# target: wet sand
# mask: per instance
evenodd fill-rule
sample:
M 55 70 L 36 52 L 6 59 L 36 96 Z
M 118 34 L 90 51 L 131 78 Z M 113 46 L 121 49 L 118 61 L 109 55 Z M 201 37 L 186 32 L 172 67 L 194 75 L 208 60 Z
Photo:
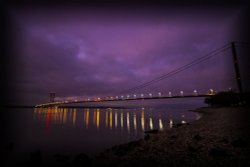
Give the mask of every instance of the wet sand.
M 146 134 L 144 138 L 140 140 L 131 142 L 127 144 L 115 146 L 97 156 L 92 162 L 92 166 L 172 166 L 250 166 L 250 129 L 248 125 L 250 120 L 249 116 L 250 108 L 242 107 L 231 107 L 225 108 L 203 108 L 195 110 L 194 112 L 198 112 L 202 114 L 202 116 L 199 120 L 183 125 L 176 125 L 172 128 L 161 132 L 157 132 Z

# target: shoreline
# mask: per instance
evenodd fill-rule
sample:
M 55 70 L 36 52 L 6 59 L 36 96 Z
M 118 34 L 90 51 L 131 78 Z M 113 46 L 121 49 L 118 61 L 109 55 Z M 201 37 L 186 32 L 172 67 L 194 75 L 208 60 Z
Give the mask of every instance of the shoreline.
M 226 166 L 250 166 L 250 122 L 249 124 L 250 116 L 249 107 L 203 107 L 188 111 L 198 113 L 201 117 L 197 120 L 183 124 L 174 124 L 172 128 L 161 131 L 157 130 L 152 130 L 148 132 L 144 132 L 144 138 L 124 144 L 118 144 L 100 153 L 97 153 L 93 158 L 83 153 L 81 153 L 75 156 L 66 156 L 62 154 L 57 154 L 52 157 L 51 161 L 42 161 L 42 154 L 40 149 L 30 153 L 30 160 L 21 163 L 21 165 L 30 166 L 73 166 L 91 166 L 95 167 L 112 166 L 171 166 L 175 167 L 180 166 L 221 166 L 219 167 Z M 20 165 L 13 162 L 13 166 Z
M 221 166 L 250 166 L 250 140 L 248 132 L 249 132 L 249 111 L 248 113 L 249 108 L 245 107 L 203 107 L 191 111 L 196 112 L 201 114 L 201 118 L 199 120 L 176 126 L 170 129 L 167 129 L 161 132 L 149 133 L 145 134 L 145 138 L 125 144 L 115 146 L 101 153 L 93 159 L 93 166 L 129 166 L 133 165 L 146 166 Z

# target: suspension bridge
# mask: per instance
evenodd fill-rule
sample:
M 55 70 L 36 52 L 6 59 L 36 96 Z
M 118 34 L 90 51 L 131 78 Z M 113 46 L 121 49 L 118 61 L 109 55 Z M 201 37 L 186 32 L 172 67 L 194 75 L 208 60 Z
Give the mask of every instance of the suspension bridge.
M 36 105 L 35 107 L 42 107 L 57 106 L 78 103 L 93 103 L 97 102 L 120 101 L 143 100 L 161 99 L 180 98 L 186 98 L 203 97 L 214 96 L 217 92 L 212 89 L 210 89 L 205 92 L 201 93 L 196 90 L 192 90 L 192 93 L 186 94 L 182 90 L 177 93 L 173 94 L 171 91 L 162 93 L 163 92 L 153 93 L 155 94 L 150 93 L 144 94 L 146 93 L 134 93 L 144 88 L 154 84 L 172 77 L 181 72 L 187 70 L 192 67 L 196 65 L 204 62 L 218 55 L 227 50 L 231 49 L 231 53 L 233 60 L 234 67 L 235 73 L 235 77 L 239 93 L 243 93 L 242 83 L 240 73 L 239 65 L 236 51 L 236 47 L 249 48 L 249 44 L 242 42 L 232 42 L 212 51 L 207 54 L 192 61 L 184 65 L 169 72 L 151 80 L 143 83 L 120 93 L 122 95 L 118 95 L 106 97 L 87 98 L 83 100 L 76 100 L 78 99 L 70 100 L 54 101 L 55 93 L 50 93 L 50 98 L 51 96 L 50 102 L 45 103 Z

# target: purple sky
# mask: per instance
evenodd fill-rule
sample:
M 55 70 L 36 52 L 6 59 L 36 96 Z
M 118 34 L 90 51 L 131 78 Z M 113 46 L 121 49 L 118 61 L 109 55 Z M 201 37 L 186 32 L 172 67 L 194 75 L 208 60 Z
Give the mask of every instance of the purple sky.
M 113 6 L 99 7 L 95 6 L 79 7 L 64 7 L 55 8 L 29 7 L 14 7 L 9 9 L 10 20 L 12 24 L 11 47 L 14 51 L 10 58 L 13 62 L 13 67 L 15 74 L 11 83 L 16 94 L 20 95 L 19 104 L 38 104 L 49 100 L 48 92 L 52 91 L 56 92 L 57 97 L 79 97 L 84 98 L 101 96 L 101 97 L 118 95 L 130 88 L 164 74 L 212 51 L 232 41 L 241 41 L 240 35 L 234 30 L 240 29 L 242 8 L 236 6 L 212 7 L 173 8 L 169 7 L 117 7 Z M 218 90 L 228 89 L 228 87 L 236 88 L 234 78 L 234 72 L 232 64 L 231 51 L 230 49 L 220 55 L 179 74 L 135 93 L 152 93 L 172 91 L 178 93 L 181 89 L 185 92 L 191 92 L 195 89 L 203 92 L 211 88 Z

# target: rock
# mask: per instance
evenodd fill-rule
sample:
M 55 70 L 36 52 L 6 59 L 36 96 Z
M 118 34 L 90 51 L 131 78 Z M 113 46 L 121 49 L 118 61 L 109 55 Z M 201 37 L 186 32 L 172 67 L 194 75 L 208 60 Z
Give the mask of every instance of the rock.
M 140 141 L 132 141 L 128 143 L 128 146 L 131 147 L 139 147 L 141 145 Z
M 229 143 L 228 139 L 224 138 L 224 139 L 218 141 L 221 143 L 229 144 L 227 143 Z
M 198 134 L 194 136 L 193 139 L 197 141 L 202 141 L 200 140 L 205 139 Z
M 145 151 L 143 147 L 139 147 L 137 150 L 140 152 L 144 152 Z
M 188 151 L 193 153 L 196 152 L 197 149 L 196 148 L 192 146 L 188 146 Z
M 177 139 L 177 136 L 175 135 L 173 135 L 169 138 L 173 139 Z
M 237 139 L 231 142 L 231 144 L 234 148 L 235 147 L 243 148 L 247 146 L 247 143 L 244 139 L 240 138 L 238 139 Z
M 155 134 L 159 132 L 159 130 L 158 129 L 154 129 L 152 130 L 144 131 L 144 133 L 148 133 Z
M 200 145 L 194 144 L 190 144 L 188 147 L 188 151 L 192 153 L 194 153 L 201 149 L 203 147 Z
M 209 151 L 209 156 L 211 156 L 215 158 L 225 157 L 229 155 L 227 151 L 223 149 L 219 148 L 214 148 Z
M 117 148 L 113 149 L 113 150 L 116 155 L 121 156 L 126 154 L 132 150 L 133 150 L 137 147 L 140 147 L 141 145 L 141 140 L 137 140 L 139 141 L 134 141 L 130 142 L 127 144 L 119 145 L 115 147 Z M 144 137 L 147 138 L 147 136 Z
M 150 139 L 150 135 L 148 133 L 146 136 L 145 134 L 144 140 L 147 141 Z
M 178 124 L 174 124 L 173 127 L 176 128 L 177 128 L 183 125 L 182 123 L 176 123 Z

